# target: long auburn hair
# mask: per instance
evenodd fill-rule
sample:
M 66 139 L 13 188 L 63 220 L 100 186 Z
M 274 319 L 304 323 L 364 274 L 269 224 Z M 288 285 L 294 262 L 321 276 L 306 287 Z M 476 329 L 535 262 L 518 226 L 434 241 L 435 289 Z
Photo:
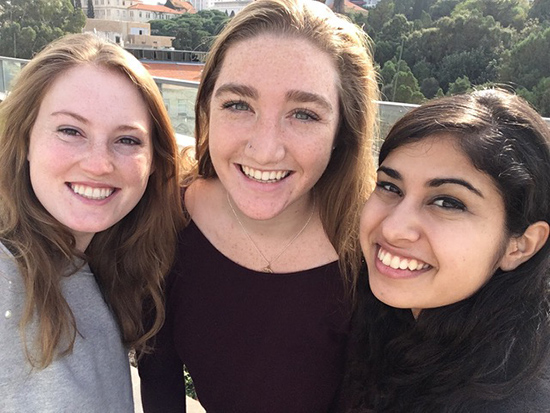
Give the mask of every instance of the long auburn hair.
M 40 369 L 48 366 L 54 358 L 71 352 L 78 330 L 73 314 L 61 291 L 60 280 L 78 270 L 75 257 L 89 263 L 104 296 L 120 326 L 124 343 L 138 349 L 144 348 L 145 343 L 161 326 L 164 316 L 161 288 L 163 276 L 171 265 L 175 250 L 175 240 L 182 216 L 178 182 L 178 150 L 173 130 L 158 88 L 147 70 L 130 54 L 118 46 L 90 34 L 78 34 L 67 36 L 51 43 L 22 69 L 10 93 L 0 107 L 0 239 L 13 253 L 25 285 L 26 301 L 20 325 L 29 362 Z M 147 106 L 153 122 L 153 170 L 143 197 L 132 211 L 114 226 L 94 236 L 85 253 L 75 250 L 75 240 L 71 233 L 48 213 L 35 196 L 31 186 L 27 158 L 30 135 L 44 97 L 54 81 L 66 71 L 80 65 L 95 65 L 123 74 L 135 85 Z M 36 318 L 38 327 L 37 335 L 31 339 L 26 337 L 26 327 Z M 141 322 L 145 311 L 153 312 L 153 324 L 146 329 Z M 142 303 L 147 303 L 146 311 Z
M 480 290 L 467 299 L 444 307 L 422 310 L 415 322 L 410 310 L 392 308 L 377 300 L 367 286 L 363 286 L 365 296 L 354 320 L 353 341 L 356 349 L 350 363 L 345 396 L 358 411 L 390 412 L 394 413 L 467 412 L 480 411 L 510 397 L 532 383 L 548 360 L 550 348 L 550 242 L 548 239 L 541 250 L 514 270 L 505 272 L 499 269 Z M 380 164 L 394 149 L 435 135 L 454 140 L 476 168 L 490 176 L 503 197 L 506 214 L 506 231 L 509 236 L 520 236 L 530 224 L 539 221 L 550 222 L 550 130 L 543 120 L 526 102 L 510 93 L 498 90 L 486 90 L 432 101 L 410 112 L 395 124 L 382 146 L 379 157 Z
M 227 53 L 235 44 L 267 33 L 293 38 L 306 39 L 332 58 L 339 75 L 339 91 L 340 119 L 335 141 L 335 148 L 325 172 L 314 187 L 325 232 L 339 255 L 339 262 L 346 286 L 353 291 L 361 263 L 361 255 L 357 233 L 360 208 L 373 188 L 374 182 L 374 164 L 371 150 L 376 129 L 378 89 L 369 38 L 361 29 L 342 16 L 338 16 L 322 3 L 309 0 L 258 0 L 249 5 L 229 22 L 213 43 L 202 74 L 195 107 L 196 115 L 196 163 L 185 168 L 189 170 L 184 180 L 187 185 L 199 177 L 208 179 L 216 176 L 209 152 L 209 142 L 210 104 L 213 91 Z

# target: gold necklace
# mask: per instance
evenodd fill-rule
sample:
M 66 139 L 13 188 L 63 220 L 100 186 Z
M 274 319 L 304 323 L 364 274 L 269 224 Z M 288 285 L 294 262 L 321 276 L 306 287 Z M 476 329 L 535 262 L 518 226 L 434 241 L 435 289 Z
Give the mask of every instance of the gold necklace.
M 313 205 L 312 210 L 304 226 L 300 230 L 290 241 L 279 253 L 274 259 L 268 260 L 253 240 L 241 221 L 238 216 L 233 206 L 227 191 L 226 194 L 227 200 L 232 212 L 240 226 L 243 232 L 259 254 L 267 264 L 266 266 L 261 269 L 262 272 L 269 273 L 274 273 L 271 267 L 273 263 L 279 259 L 282 255 L 299 236 L 303 233 L 310 222 L 314 214 L 315 208 L 315 198 L 313 201 Z

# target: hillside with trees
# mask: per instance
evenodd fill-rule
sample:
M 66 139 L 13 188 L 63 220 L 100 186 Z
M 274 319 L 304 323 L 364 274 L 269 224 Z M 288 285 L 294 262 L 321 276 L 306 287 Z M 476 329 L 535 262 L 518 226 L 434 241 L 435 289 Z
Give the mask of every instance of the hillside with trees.
M 497 85 L 512 89 L 532 103 L 543 116 L 550 116 L 550 0 L 464 0 L 383 0 L 367 14 L 353 14 L 349 17 L 363 27 L 373 40 L 376 62 L 379 67 L 380 85 L 384 100 L 414 103 L 445 94 L 460 93 L 480 86 Z
M 179 50 L 202 51 L 208 51 L 213 38 L 221 29 L 230 18 L 224 13 L 216 10 L 202 10 L 194 14 L 184 14 L 176 18 L 168 20 L 154 20 L 150 22 L 151 26 L 151 34 L 176 37 L 172 43 L 174 48 Z
M 5 56 L 29 59 L 46 45 L 52 41 L 68 33 L 79 33 L 85 25 L 85 16 L 82 11 L 80 0 L 0 0 L 0 56 Z

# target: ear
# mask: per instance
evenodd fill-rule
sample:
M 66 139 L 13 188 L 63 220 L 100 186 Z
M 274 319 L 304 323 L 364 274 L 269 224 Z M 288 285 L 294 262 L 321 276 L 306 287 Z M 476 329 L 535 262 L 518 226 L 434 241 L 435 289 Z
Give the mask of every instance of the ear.
M 505 253 L 501 259 L 499 267 L 504 271 L 510 271 L 516 268 L 521 264 L 527 261 L 543 247 L 549 237 L 550 227 L 548 223 L 544 221 L 538 221 L 538 222 L 531 224 L 521 236 L 510 238 Z

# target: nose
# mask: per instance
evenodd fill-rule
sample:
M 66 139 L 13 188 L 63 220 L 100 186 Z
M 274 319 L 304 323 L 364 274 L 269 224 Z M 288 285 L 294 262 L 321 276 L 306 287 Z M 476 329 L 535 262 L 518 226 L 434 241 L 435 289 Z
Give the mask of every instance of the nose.
M 265 165 L 274 164 L 281 161 L 285 156 L 284 133 L 283 127 L 276 116 L 259 116 L 252 129 L 245 148 L 245 155 L 260 165 Z
M 380 224 L 383 237 L 390 243 L 395 246 L 399 246 L 408 243 L 417 241 L 421 238 L 422 230 L 422 222 L 421 211 L 405 199 L 387 209 L 386 215 Z
M 81 154 L 82 156 L 80 164 L 81 169 L 92 176 L 101 176 L 114 172 L 114 155 L 106 142 L 90 142 L 86 148 L 85 153 Z

